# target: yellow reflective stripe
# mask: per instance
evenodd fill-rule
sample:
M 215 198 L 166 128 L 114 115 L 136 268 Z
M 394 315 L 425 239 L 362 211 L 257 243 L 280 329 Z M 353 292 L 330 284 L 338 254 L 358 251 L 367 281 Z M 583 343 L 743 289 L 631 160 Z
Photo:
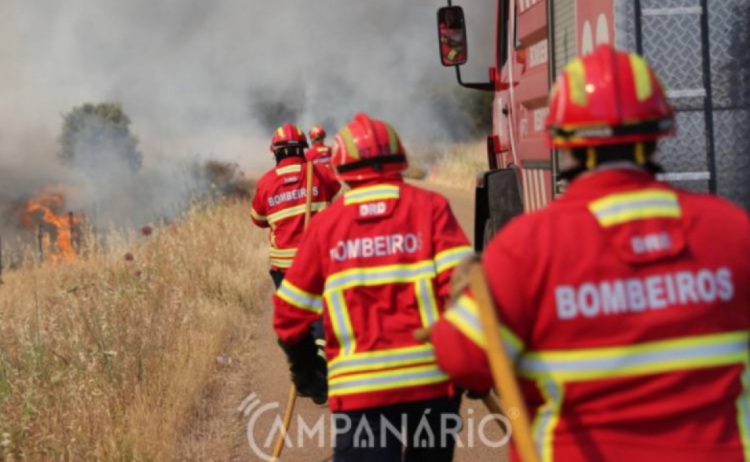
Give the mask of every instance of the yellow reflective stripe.
M 500 327 L 500 332 L 501 338 L 507 351 L 509 355 L 513 361 L 517 360 L 518 358 L 524 350 L 525 346 L 520 338 L 515 335 L 512 331 L 505 326 L 501 324 Z
M 386 124 L 387 129 L 389 137 L 389 141 L 390 149 L 391 154 L 395 154 L 399 152 L 399 141 L 398 136 L 396 132 L 390 124 Z
M 306 209 L 306 204 L 302 204 L 297 206 L 291 207 L 271 214 L 267 216 L 267 221 L 272 224 L 280 220 L 305 213 Z M 328 204 L 325 202 L 315 202 L 311 204 L 311 211 L 313 212 L 320 211 L 326 208 Z
M 326 286 L 325 291 L 342 290 L 355 287 L 379 285 L 397 283 L 405 283 L 414 282 L 423 278 L 435 278 L 434 264 L 431 260 L 427 260 L 411 264 L 399 264 L 368 268 L 355 268 L 337 273 L 328 277 L 326 281 Z
M 282 282 L 276 293 L 277 296 L 291 305 L 301 309 L 313 312 L 317 314 L 322 314 L 322 297 L 305 291 L 301 289 L 285 279 Z
M 339 134 L 345 145 L 347 153 L 350 157 L 354 159 L 358 159 L 361 157 L 358 149 L 350 129 L 347 127 L 345 127 L 340 130 Z
M 651 73 L 650 73 L 648 65 L 642 57 L 634 54 L 629 55 L 634 84 L 635 86 L 637 101 L 643 101 L 651 97 L 653 93 Z
M 348 191 L 344 195 L 344 205 L 356 204 L 378 200 L 394 199 L 398 199 L 400 195 L 400 189 L 398 186 L 390 185 L 381 185 L 377 186 L 367 187 Z
M 535 417 L 531 428 L 540 458 L 541 462 L 553 462 L 553 439 L 555 427 L 559 421 L 559 417 L 563 399 L 563 388 L 553 381 L 548 380 L 537 382 L 538 387 L 545 399 L 545 404 L 540 407 Z
M 293 164 L 295 165 L 289 165 L 284 167 L 276 168 L 275 171 L 277 175 L 281 175 L 291 173 L 300 173 L 302 170 L 302 165 L 298 164 Z
M 284 259 L 270 258 L 269 260 L 271 265 L 282 269 L 287 269 L 291 267 L 293 260 L 291 259 Z
M 454 307 L 447 311 L 443 317 L 454 326 L 466 337 L 481 349 L 486 349 L 486 341 L 479 317 L 478 307 L 474 299 L 466 295 L 461 295 L 457 301 Z M 525 348 L 522 340 L 506 327 L 501 325 L 499 329 L 499 334 L 502 340 L 507 353 L 513 362 L 517 360 Z
M 397 389 L 446 382 L 449 378 L 434 365 L 429 365 L 403 368 L 394 370 L 382 371 L 360 374 L 347 375 L 329 379 L 329 396 L 339 396 L 360 393 L 373 392 L 392 389 Z
M 740 436 L 743 448 L 744 458 L 746 461 L 750 461 L 750 365 L 746 363 L 741 378 L 743 390 L 738 397 L 736 402 L 737 412 L 738 426 L 740 430 Z
M 469 246 L 459 246 L 439 252 L 435 258 L 435 264 L 437 273 L 441 273 L 446 270 L 451 269 L 458 265 L 463 260 L 470 257 L 474 254 L 473 249 Z
M 259 214 L 260 213 L 256 212 L 254 208 L 251 208 L 250 213 L 252 217 L 258 221 L 267 221 L 267 217 Z
M 341 349 L 340 356 L 345 356 L 353 354 L 356 347 L 356 340 L 347 308 L 344 296 L 342 290 L 330 291 L 325 294 L 326 303 L 329 309 L 329 313 L 335 337 L 336 337 Z
M 650 189 L 635 192 L 614 194 L 591 202 L 588 207 L 599 223 L 604 227 L 612 226 L 630 221 L 651 218 L 668 217 L 677 218 L 681 216 L 681 210 L 676 192 L 657 189 Z
M 333 377 L 354 372 L 360 373 L 380 370 L 417 364 L 430 363 L 434 363 L 435 359 L 433 347 L 429 344 L 423 344 L 414 346 L 384 350 L 357 353 L 347 356 L 340 356 L 331 360 L 328 364 L 328 369 L 329 377 Z
M 552 379 L 559 382 L 582 381 L 661 373 L 746 363 L 748 359 L 748 349 L 749 331 L 734 332 L 651 342 L 636 345 L 562 351 L 547 351 L 526 353 L 522 356 L 519 366 L 519 373 L 525 377 L 541 379 Z
M 579 57 L 566 66 L 565 73 L 571 101 L 575 104 L 581 106 L 587 106 L 586 83 L 586 74 L 584 65 L 582 60 Z
M 270 248 L 269 253 L 271 257 L 286 258 L 293 258 L 296 254 L 298 248 L 287 248 L 283 249 L 275 248 Z
M 605 209 L 610 207 L 629 203 L 631 201 L 636 201 L 650 199 L 660 199 L 677 201 L 677 196 L 675 192 L 662 189 L 647 189 L 631 192 L 619 193 L 606 196 L 590 203 L 589 208 L 594 211 Z
M 467 295 L 461 295 L 454 306 L 445 313 L 444 318 L 453 325 L 465 336 L 482 349 L 486 349 L 486 342 L 478 316 L 478 308 L 475 301 Z
M 415 292 L 419 308 L 420 316 L 423 326 L 428 327 L 438 320 L 439 314 L 437 303 L 435 297 L 431 278 L 423 278 L 415 282 Z

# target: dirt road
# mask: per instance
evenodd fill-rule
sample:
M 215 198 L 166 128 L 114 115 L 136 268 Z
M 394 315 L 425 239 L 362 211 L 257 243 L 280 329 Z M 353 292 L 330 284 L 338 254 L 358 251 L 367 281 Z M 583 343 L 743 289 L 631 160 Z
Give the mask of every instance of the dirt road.
M 220 404 L 207 406 L 218 414 L 209 419 L 219 425 L 219 421 L 229 422 L 229 427 L 223 431 L 208 430 L 190 438 L 197 439 L 209 432 L 204 448 L 183 455 L 188 459 L 201 460 L 215 460 L 211 454 L 222 453 L 226 455 L 221 460 L 263 460 L 257 453 L 269 454 L 277 431 L 275 424 L 279 421 L 288 395 L 290 385 L 285 358 L 276 344 L 276 338 L 272 328 L 271 286 L 269 277 L 267 292 L 262 295 L 268 302 L 260 319 L 254 320 L 253 333 L 228 346 L 228 356 L 237 356 L 233 364 L 223 368 L 221 373 L 229 376 L 225 385 L 220 385 L 210 394 L 223 397 Z M 326 408 L 314 405 L 309 399 L 299 399 L 290 433 L 291 446 L 285 447 L 281 461 L 286 462 L 315 462 L 328 460 L 332 453 L 331 447 L 330 416 Z M 456 450 L 455 462 L 484 461 L 505 461 L 504 450 L 488 448 L 479 441 L 480 425 L 486 413 L 481 402 L 465 400 L 461 411 L 466 422 L 461 437 L 462 446 Z M 452 207 L 468 236 L 472 235 L 473 194 L 419 182 L 420 186 L 439 191 L 450 199 Z M 483 424 L 484 431 L 491 440 L 498 441 L 502 437 L 493 422 Z M 210 448 L 210 433 L 225 435 L 215 441 L 231 447 L 228 453 L 226 446 L 220 451 L 213 452 Z M 253 353 L 248 355 L 247 348 L 252 348 Z

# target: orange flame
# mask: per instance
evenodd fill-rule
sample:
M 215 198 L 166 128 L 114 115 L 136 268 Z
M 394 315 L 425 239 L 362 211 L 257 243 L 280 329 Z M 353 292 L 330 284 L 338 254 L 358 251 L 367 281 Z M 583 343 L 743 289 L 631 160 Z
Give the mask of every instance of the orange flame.
M 47 237 L 42 242 L 44 257 L 49 257 L 54 261 L 74 259 L 76 252 L 73 244 L 74 240 L 75 226 L 79 224 L 80 219 L 71 214 L 63 214 L 65 202 L 63 195 L 58 192 L 43 192 L 30 200 L 26 206 L 23 217 L 23 224 L 29 227 L 41 225 L 41 232 L 47 232 Z

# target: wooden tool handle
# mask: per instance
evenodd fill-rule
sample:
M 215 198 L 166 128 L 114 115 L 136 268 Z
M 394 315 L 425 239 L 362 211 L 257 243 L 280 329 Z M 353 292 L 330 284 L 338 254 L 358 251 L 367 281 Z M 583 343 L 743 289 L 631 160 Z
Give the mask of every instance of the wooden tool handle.
M 297 394 L 296 387 L 292 383 L 290 390 L 282 422 L 282 425 L 279 429 L 279 435 L 276 441 L 273 451 L 271 461 L 276 462 L 281 454 L 291 421 L 296 402 Z
M 305 206 L 304 225 L 305 231 L 307 228 L 311 217 L 312 207 L 313 178 L 313 163 L 309 160 L 306 165 L 306 201 Z
M 486 283 L 481 264 L 475 262 L 470 269 L 470 288 L 478 306 L 480 323 L 487 343 L 487 352 L 493 380 L 501 398 L 503 410 L 512 424 L 512 438 L 518 451 L 520 458 L 523 462 L 540 462 L 538 456 L 531 431 L 530 422 L 523 398 L 516 377 L 513 365 L 501 341 L 499 330 L 500 326 L 492 298 Z

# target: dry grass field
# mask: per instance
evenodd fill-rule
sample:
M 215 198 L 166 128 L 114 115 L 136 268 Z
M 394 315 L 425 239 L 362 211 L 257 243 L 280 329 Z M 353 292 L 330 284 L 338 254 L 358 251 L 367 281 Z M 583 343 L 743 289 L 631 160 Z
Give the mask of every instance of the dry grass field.
M 484 141 L 458 144 L 449 146 L 435 155 L 432 165 L 426 179 L 430 182 L 465 191 L 474 191 L 477 173 L 487 170 L 486 145 Z
M 189 454 L 184 438 L 195 424 L 196 415 L 218 368 L 217 356 L 238 346 L 226 345 L 249 325 L 269 290 L 266 272 L 266 244 L 261 232 L 251 230 L 247 203 L 228 202 L 219 206 L 196 207 L 177 224 L 155 229 L 150 236 L 135 234 L 108 239 L 107 251 L 97 251 L 71 261 L 29 265 L 4 274 L 4 283 L 0 288 L 0 460 L 86 460 L 153 461 L 174 460 L 177 453 Z
M 150 236 L 137 232 L 107 237 L 106 246 L 94 245 L 86 238 L 77 258 L 37 264 L 32 253 L 20 267 L 4 273 L 0 293 L 0 461 L 86 461 L 246 460 L 249 454 L 244 435 L 244 422 L 237 419 L 236 407 L 249 391 L 265 391 L 264 398 L 272 398 L 270 385 L 285 395 L 287 387 L 285 364 L 269 364 L 268 345 L 274 343 L 271 334 L 259 345 L 267 321 L 271 286 L 267 272 L 265 233 L 253 227 L 249 218 L 249 203 L 241 200 L 224 200 L 212 205 L 197 206 L 173 224 L 156 228 Z M 432 152 L 430 163 L 416 156 L 415 165 L 433 165 L 427 181 L 467 191 L 473 189 L 475 174 L 484 168 L 484 143 L 474 143 Z

